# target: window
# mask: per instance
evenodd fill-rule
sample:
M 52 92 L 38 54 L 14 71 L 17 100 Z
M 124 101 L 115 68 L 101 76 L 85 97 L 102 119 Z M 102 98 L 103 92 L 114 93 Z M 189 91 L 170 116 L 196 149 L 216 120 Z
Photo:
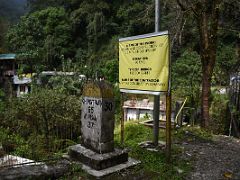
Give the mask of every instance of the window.
M 25 92 L 25 85 L 20 85 L 20 92 Z

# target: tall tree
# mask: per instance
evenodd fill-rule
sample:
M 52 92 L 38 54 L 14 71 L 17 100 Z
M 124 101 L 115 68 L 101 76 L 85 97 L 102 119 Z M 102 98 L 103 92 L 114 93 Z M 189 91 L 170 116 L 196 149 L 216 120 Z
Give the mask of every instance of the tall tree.
M 183 11 L 190 11 L 195 17 L 199 33 L 200 41 L 200 52 L 202 68 L 202 105 L 201 109 L 202 115 L 201 127 L 209 127 L 210 123 L 210 118 L 209 111 L 210 105 L 211 83 L 212 76 L 216 60 L 217 40 L 218 35 L 219 19 L 219 14 L 221 2 L 220 0 L 213 0 L 209 2 L 208 0 L 196 0 L 192 1 L 186 0 L 177 0 L 178 5 L 180 6 Z
M 9 22 L 5 19 L 1 17 L 0 18 L 0 53 L 4 53 L 5 51 L 5 46 L 4 48 L 5 44 L 5 35 L 7 31 Z
M 31 64 L 38 68 L 42 66 L 41 70 L 52 70 L 59 67 L 61 64 L 61 60 L 65 57 L 71 57 L 72 51 L 74 50 L 72 42 L 71 29 L 71 25 L 67 15 L 64 9 L 62 8 L 49 7 L 49 8 L 39 11 L 35 12 L 23 17 L 19 23 L 10 29 L 7 35 L 9 46 L 11 50 L 17 53 L 25 60 L 29 59 L 30 66 Z M 35 71 L 38 69 L 34 69 Z
M 212 78 L 217 58 L 218 60 L 218 67 L 223 68 L 219 70 L 229 71 L 230 67 L 227 69 L 225 64 L 224 67 L 220 67 L 221 64 L 227 63 L 227 66 L 234 62 L 233 52 L 231 48 L 227 48 L 226 46 L 231 47 L 235 43 L 237 38 L 239 35 L 239 21 L 236 20 L 240 18 L 239 17 L 240 2 L 237 0 L 210 0 L 212 1 L 204 0 L 195 0 L 191 1 L 187 0 L 176 0 L 178 5 L 184 14 L 193 15 L 198 29 L 200 53 L 201 58 L 202 72 L 202 95 L 201 100 L 202 104 L 201 108 L 202 114 L 202 127 L 209 127 L 210 121 L 210 117 L 209 113 L 211 88 Z M 228 53 L 229 55 L 227 62 L 222 58 Z M 220 50 L 218 54 L 223 53 L 220 57 L 217 57 L 217 50 Z M 221 42 L 221 46 L 218 45 L 220 40 Z M 233 59 L 233 60 L 229 61 L 229 58 Z M 229 73 L 223 73 L 226 75 Z
M 64 4 L 64 0 L 57 0 L 59 1 L 53 0 L 27 0 L 27 5 L 31 13 L 32 12 L 33 12 L 45 9 L 49 7 L 58 7 Z
M 7 19 L 8 21 L 13 22 L 17 22 L 20 18 L 21 16 L 25 14 L 27 10 L 26 7 L 26 0 L 0 0 L 0 17 L 3 17 Z

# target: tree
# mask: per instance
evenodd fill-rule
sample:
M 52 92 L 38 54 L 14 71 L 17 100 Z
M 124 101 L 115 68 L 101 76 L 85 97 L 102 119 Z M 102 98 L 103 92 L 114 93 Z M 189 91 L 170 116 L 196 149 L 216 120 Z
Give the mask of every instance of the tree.
M 64 0 L 57 0 L 59 1 L 51 0 L 27 0 L 27 5 L 31 13 L 32 12 L 43 10 L 48 8 L 49 7 L 59 7 L 64 4 Z
M 0 53 L 4 53 L 5 52 L 4 48 L 5 50 L 5 35 L 7 31 L 8 27 L 8 23 L 7 20 L 1 17 L 0 18 Z
M 218 42 L 220 41 L 225 44 L 229 45 L 236 41 L 237 37 L 236 29 L 238 29 L 239 25 L 239 21 L 235 20 L 239 18 L 239 13 L 240 5 L 239 1 L 233 0 L 226 1 L 224 0 L 214 0 L 210 1 L 204 0 L 196 0 L 192 1 L 184 0 L 176 0 L 177 4 L 181 9 L 184 14 L 188 14 L 193 15 L 198 29 L 200 52 L 202 68 L 202 98 L 201 96 L 202 106 L 201 108 L 202 112 L 202 127 L 209 127 L 210 121 L 209 111 L 210 105 L 210 99 L 212 78 L 217 57 Z M 221 65 L 221 63 L 224 63 L 224 58 L 218 56 L 218 65 Z M 218 36 L 221 32 L 222 37 Z M 232 63 L 228 61 L 228 65 Z
M 26 0 L 9 0 L 7 1 L 1 0 L 0 7 L 0 17 L 2 17 L 6 18 L 9 22 L 13 22 L 14 23 L 18 22 L 21 16 L 25 14 L 27 10 L 26 7 Z
M 229 84 L 229 78 L 232 72 L 231 72 L 233 68 L 237 62 L 236 48 L 234 46 L 235 43 L 228 44 L 226 43 L 224 44 L 220 42 L 217 51 L 217 59 L 216 64 L 214 69 L 212 81 L 213 85 L 220 86 L 228 86 Z
M 23 17 L 18 24 L 12 27 L 8 32 L 7 36 L 9 47 L 9 49 L 18 54 L 20 58 L 24 59 L 25 61 L 28 60 L 29 65 L 36 71 L 37 69 L 46 70 L 52 70 L 60 67 L 61 63 L 62 57 L 71 57 L 73 53 L 74 49 L 72 42 L 71 29 L 71 24 L 66 13 L 64 9 L 62 8 L 49 7 L 49 8 L 39 11 L 35 12 Z
M 177 0 L 178 5 L 180 6 L 183 11 L 190 11 L 195 17 L 199 33 L 200 41 L 200 52 L 202 68 L 202 99 L 201 97 L 202 107 L 201 109 L 202 113 L 202 118 L 201 127 L 209 127 L 210 121 L 209 111 L 210 105 L 210 99 L 209 99 L 211 91 L 211 81 L 216 59 L 217 42 L 219 22 L 219 13 L 220 9 L 221 1 L 217 0 L 214 0 L 210 2 L 206 0 L 198 0 L 189 2 L 188 0 Z
M 199 54 L 195 51 L 194 51 L 187 49 L 182 54 L 176 61 L 176 62 L 172 64 L 172 89 L 175 93 L 176 94 L 180 93 L 181 94 L 177 96 L 183 98 L 188 97 L 192 107 L 196 107 L 197 108 L 199 100 L 199 95 L 201 80 L 201 67 L 200 58 Z

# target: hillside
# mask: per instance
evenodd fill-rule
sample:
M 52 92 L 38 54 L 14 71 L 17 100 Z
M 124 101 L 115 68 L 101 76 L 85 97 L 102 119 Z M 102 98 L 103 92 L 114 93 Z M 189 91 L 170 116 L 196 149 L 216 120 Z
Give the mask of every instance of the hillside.
M 24 14 L 27 10 L 26 3 L 27 5 L 27 0 L 0 0 L 0 17 L 6 18 L 8 20 L 12 22 L 15 22 L 19 20 L 20 16 L 24 15 Z

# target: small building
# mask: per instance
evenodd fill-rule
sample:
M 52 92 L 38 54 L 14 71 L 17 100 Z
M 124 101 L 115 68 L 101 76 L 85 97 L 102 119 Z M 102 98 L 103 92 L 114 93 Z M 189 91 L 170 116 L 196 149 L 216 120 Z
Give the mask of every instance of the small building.
M 13 82 L 14 88 L 16 92 L 16 95 L 17 97 L 21 97 L 31 92 L 31 85 L 32 79 L 31 75 L 26 75 L 20 78 L 18 77 L 20 76 L 15 75 L 13 78 Z
M 7 96 L 11 96 L 13 95 L 12 78 L 15 74 L 16 76 L 16 54 L 0 54 L 0 88 L 2 88 Z
M 54 71 L 42 71 L 39 75 L 38 82 L 39 80 L 39 84 L 47 84 L 49 79 L 54 76 L 67 76 L 71 77 L 76 76 L 78 77 L 79 81 L 85 80 L 86 78 L 86 76 L 81 74 L 80 75 L 75 72 L 70 72 Z
M 0 54 L 0 70 L 1 76 L 12 76 L 16 74 L 16 54 Z
M 154 103 L 152 102 L 148 99 L 145 99 L 141 100 L 129 100 L 125 101 L 123 106 L 124 112 L 124 120 L 127 121 L 132 120 L 143 119 L 141 118 L 152 120 L 153 118 L 153 111 Z M 166 105 L 164 101 L 160 101 L 160 107 L 159 120 L 164 121 L 165 121 L 166 117 Z M 174 121 L 174 117 L 172 114 L 172 121 Z

